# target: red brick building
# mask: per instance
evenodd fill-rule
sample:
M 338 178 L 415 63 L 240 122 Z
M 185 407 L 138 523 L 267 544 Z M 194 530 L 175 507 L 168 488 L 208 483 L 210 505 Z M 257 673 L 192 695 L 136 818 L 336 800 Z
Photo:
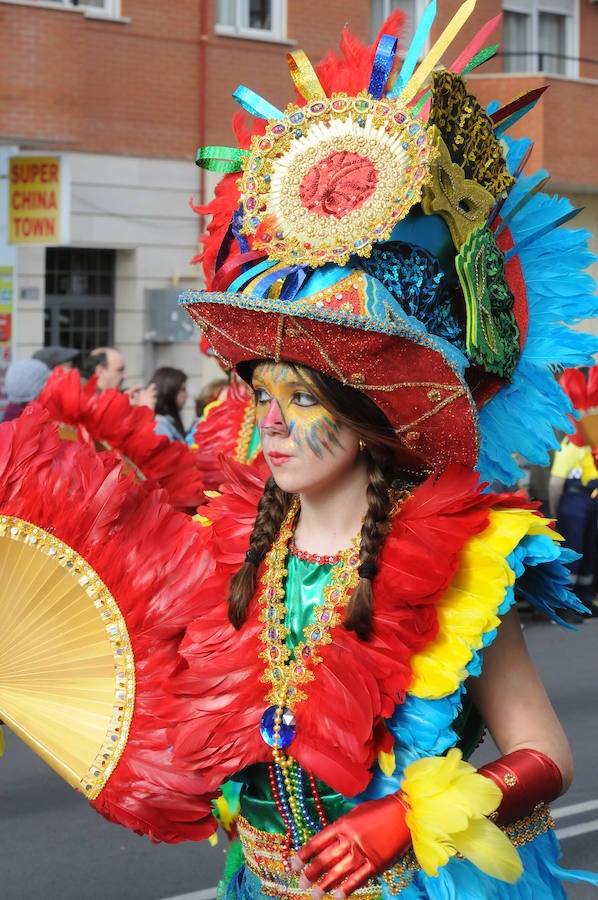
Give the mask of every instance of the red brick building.
M 200 285 L 200 272 L 189 263 L 197 249 L 198 219 L 188 206 L 189 199 L 209 200 L 215 179 L 192 164 L 198 145 L 231 143 L 232 91 L 243 83 L 281 108 L 294 96 L 285 54 L 301 47 L 315 63 L 336 41 L 345 23 L 362 39 L 373 37 L 386 14 L 398 5 L 407 11 L 406 36 L 425 5 L 422 0 L 178 0 L 0 0 L 1 67 L 0 79 L 0 306 L 12 297 L 12 355 L 23 358 L 44 343 L 69 343 L 84 349 L 109 341 L 123 349 L 132 378 L 146 378 L 156 364 L 174 364 L 188 371 L 193 389 L 213 371 L 197 353 L 197 336 L 171 302 L 179 289 Z M 550 82 L 549 90 L 521 125 L 521 130 L 536 142 L 529 170 L 545 167 L 552 173 L 551 190 L 569 195 L 585 211 L 578 220 L 598 234 L 598 168 L 596 161 L 598 86 L 598 1 L 575 0 L 481 0 L 459 38 L 455 54 L 485 21 L 503 11 L 494 41 L 502 42 L 502 53 L 470 77 L 481 100 L 509 100 L 521 91 Z M 14 157 L 60 159 L 61 232 L 56 243 L 8 243 L 8 161 Z M 432 41 L 459 6 L 457 0 L 440 0 Z

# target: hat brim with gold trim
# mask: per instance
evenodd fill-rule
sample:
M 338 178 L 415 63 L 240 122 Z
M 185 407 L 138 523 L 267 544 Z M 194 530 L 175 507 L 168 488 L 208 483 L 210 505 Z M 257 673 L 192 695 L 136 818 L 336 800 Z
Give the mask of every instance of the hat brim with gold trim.
M 316 270 L 310 282 L 310 292 L 303 291 L 292 300 L 272 302 L 270 298 L 240 294 L 182 294 L 181 302 L 202 330 L 222 361 L 231 367 L 250 360 L 273 359 L 309 366 L 367 394 L 387 416 L 402 444 L 422 459 L 422 467 L 439 468 L 449 459 L 473 466 L 477 458 L 477 410 L 464 377 L 466 359 L 448 343 L 427 333 L 416 320 L 407 316 L 382 284 L 362 270 L 331 266 Z
M 197 164 L 226 174 L 205 212 L 212 215 L 203 255 L 206 290 L 184 293 L 179 300 L 203 330 L 214 351 L 227 365 L 267 357 L 311 365 L 368 394 L 386 414 L 402 445 L 421 454 L 426 468 L 442 468 L 454 460 L 477 466 L 485 478 L 513 482 L 519 473 L 512 453 L 521 452 L 531 462 L 547 462 L 547 449 L 555 445 L 554 428 L 567 430 L 570 404 L 553 377 L 556 368 L 591 363 L 598 340 L 567 327 L 598 313 L 592 278 L 582 270 L 592 261 L 586 232 L 561 228 L 577 213 L 568 202 L 542 193 L 547 173 L 523 176 L 531 149 L 530 141 L 510 139 L 506 130 L 538 102 L 542 88 L 485 111 L 467 88 L 463 76 L 497 49 L 484 46 L 498 19 L 488 22 L 445 70 L 439 62 L 474 9 L 475 0 L 466 0 L 422 62 L 417 64 L 435 13 L 430 4 L 398 69 L 396 31 L 400 15 L 391 16 L 373 48 L 363 47 L 346 31 L 341 42 L 344 58 L 330 54 L 315 71 L 303 53 L 289 54 L 289 67 L 300 98 L 282 112 L 244 86 L 233 95 L 256 118 L 252 138 L 238 148 L 200 148 Z

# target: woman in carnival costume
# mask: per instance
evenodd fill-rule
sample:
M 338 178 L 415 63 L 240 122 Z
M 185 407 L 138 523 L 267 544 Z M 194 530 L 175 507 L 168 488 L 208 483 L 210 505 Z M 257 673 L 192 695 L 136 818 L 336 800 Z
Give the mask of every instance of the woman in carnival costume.
M 562 870 L 548 803 L 566 790 L 573 774 L 570 749 L 524 646 L 514 602 L 521 595 L 558 622 L 560 610 L 582 608 L 567 589 L 567 554 L 550 526 L 518 496 L 489 494 L 485 482 L 517 480 L 515 452 L 542 464 L 572 408 L 552 375 L 555 367 L 590 364 L 597 341 L 563 325 L 596 315 L 585 232 L 558 228 L 575 214 L 568 202 L 541 193 L 546 174 L 523 175 L 530 142 L 510 140 L 505 131 L 538 99 L 528 95 L 486 114 L 460 77 L 494 51 L 483 49 L 491 22 L 446 69 L 437 62 L 473 8 L 466 2 L 422 63 L 416 65 L 434 14 L 430 7 L 399 70 L 395 64 L 397 16 L 390 20 L 372 50 L 343 34 L 344 58 L 330 54 L 316 70 L 301 51 L 289 55 L 290 71 L 300 97 L 282 112 L 244 86 L 235 98 L 256 117 L 254 135 L 241 135 L 241 148 L 201 148 L 197 162 L 225 174 L 210 210 L 214 214 L 204 250 L 207 289 L 180 297 L 221 361 L 252 384 L 263 451 L 271 473 L 255 512 L 240 466 L 229 466 L 230 481 L 207 506 L 215 568 L 198 593 L 197 618 L 186 630 L 164 708 L 172 720 L 172 763 L 198 773 L 208 798 L 223 784 L 240 784 L 241 864 L 223 888 L 230 898 L 344 897 L 483 898 L 565 897 L 562 881 L 596 877 Z M 477 709 L 503 755 L 477 771 L 465 759 L 476 744 Z

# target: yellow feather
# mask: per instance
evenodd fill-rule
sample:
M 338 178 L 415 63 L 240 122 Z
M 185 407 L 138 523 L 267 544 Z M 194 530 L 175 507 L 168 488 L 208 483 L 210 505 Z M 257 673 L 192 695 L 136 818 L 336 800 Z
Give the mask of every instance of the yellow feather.
M 543 534 L 554 540 L 559 539 L 546 521 L 527 509 L 491 510 L 488 525 L 483 533 L 470 539 L 463 548 L 459 567 L 450 585 L 437 606 L 439 626 L 438 637 L 421 652 L 412 658 L 412 680 L 408 692 L 423 698 L 439 698 L 455 691 L 467 674 L 467 667 L 475 651 L 482 649 L 484 636 L 499 624 L 498 612 L 507 590 L 514 582 L 514 573 L 505 560 L 526 535 Z
M 378 763 L 384 775 L 391 776 L 394 772 L 396 767 L 396 763 L 394 750 L 392 750 L 388 753 L 379 750 L 378 757 Z
M 509 839 L 500 829 L 487 819 L 472 820 L 465 832 L 454 835 L 454 844 L 458 852 L 468 859 L 480 870 L 493 877 L 513 884 L 521 876 L 523 869 L 520 857 L 516 849 Z
M 406 768 L 401 790 L 409 807 L 405 818 L 411 833 L 414 852 L 423 870 L 429 875 L 435 876 L 439 868 L 458 852 L 483 871 L 498 879 L 512 883 L 518 878 L 522 870 L 520 858 L 509 839 L 486 817 L 498 807 L 502 794 L 497 785 L 477 773 L 474 767 L 463 761 L 460 750 L 452 748 L 445 757 L 430 757 L 418 760 Z

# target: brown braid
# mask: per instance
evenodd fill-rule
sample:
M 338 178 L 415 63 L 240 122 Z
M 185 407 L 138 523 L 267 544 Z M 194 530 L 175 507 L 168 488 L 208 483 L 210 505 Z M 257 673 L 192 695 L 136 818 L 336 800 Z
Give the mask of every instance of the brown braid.
M 380 461 L 371 449 L 365 449 L 369 480 L 367 491 L 368 508 L 361 530 L 360 561 L 375 566 L 383 541 L 390 528 L 390 520 L 389 515 L 391 504 L 389 493 L 389 482 Z M 348 605 L 344 623 L 345 628 L 355 631 L 361 640 L 368 640 L 373 626 L 373 601 L 372 582 L 370 578 L 361 577 L 352 595 Z
M 261 560 L 272 545 L 291 503 L 292 495 L 281 490 L 276 484 L 272 476 L 265 483 L 264 492 L 258 506 L 258 511 L 249 543 L 251 549 L 256 551 Z M 236 629 L 240 629 L 245 621 L 248 607 L 257 585 L 258 566 L 246 561 L 231 579 L 229 591 L 229 619 Z

